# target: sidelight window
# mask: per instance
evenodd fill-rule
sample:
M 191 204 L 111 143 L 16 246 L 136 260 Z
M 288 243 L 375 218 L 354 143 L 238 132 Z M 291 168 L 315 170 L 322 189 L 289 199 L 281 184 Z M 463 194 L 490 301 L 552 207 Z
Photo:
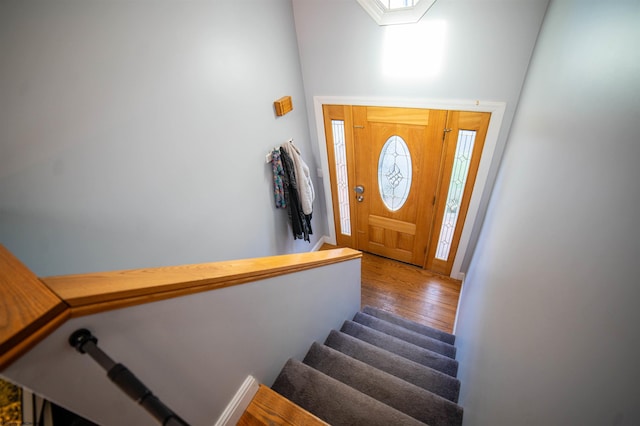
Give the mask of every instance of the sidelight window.
M 476 131 L 466 130 L 460 130 L 459 132 L 454 160 L 443 219 L 435 257 L 440 260 L 447 261 L 449 256 L 454 233 L 460 210 L 460 206 L 471 162 L 471 158 L 476 136 Z
M 337 191 L 339 211 L 339 218 L 341 234 L 346 235 L 351 235 L 350 207 L 349 200 L 349 184 L 348 180 L 344 120 L 332 120 L 332 126 L 334 149 L 335 164 Z

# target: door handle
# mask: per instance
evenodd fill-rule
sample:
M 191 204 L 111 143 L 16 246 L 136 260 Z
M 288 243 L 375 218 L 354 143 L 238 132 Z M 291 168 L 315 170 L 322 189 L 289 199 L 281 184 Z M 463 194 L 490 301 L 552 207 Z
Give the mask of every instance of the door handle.
M 364 192 L 364 187 L 361 185 L 356 185 L 358 186 L 354 187 L 354 190 L 356 194 L 356 201 L 361 202 L 364 200 L 364 196 L 362 195 Z

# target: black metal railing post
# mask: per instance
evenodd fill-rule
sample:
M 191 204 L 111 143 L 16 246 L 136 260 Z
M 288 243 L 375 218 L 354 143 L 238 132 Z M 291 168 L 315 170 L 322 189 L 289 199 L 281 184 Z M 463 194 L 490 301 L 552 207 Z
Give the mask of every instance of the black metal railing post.
M 103 369 L 107 371 L 107 375 L 111 381 L 115 383 L 121 390 L 138 403 L 157 420 L 164 426 L 188 426 L 188 424 L 157 398 L 128 368 L 121 364 L 114 361 L 97 346 L 98 339 L 87 329 L 80 329 L 73 332 L 69 339 L 69 343 L 79 352 L 89 354 Z

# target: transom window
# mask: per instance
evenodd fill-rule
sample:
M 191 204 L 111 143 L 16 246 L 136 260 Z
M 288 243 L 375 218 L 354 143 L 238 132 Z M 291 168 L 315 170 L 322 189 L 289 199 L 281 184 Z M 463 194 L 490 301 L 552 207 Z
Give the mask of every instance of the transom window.
M 413 0 L 376 0 L 380 2 L 382 6 L 388 10 L 399 9 L 409 7 L 413 7 L 417 1 Z
M 418 22 L 427 11 L 437 0 L 356 0 L 363 8 L 379 25 L 405 24 Z

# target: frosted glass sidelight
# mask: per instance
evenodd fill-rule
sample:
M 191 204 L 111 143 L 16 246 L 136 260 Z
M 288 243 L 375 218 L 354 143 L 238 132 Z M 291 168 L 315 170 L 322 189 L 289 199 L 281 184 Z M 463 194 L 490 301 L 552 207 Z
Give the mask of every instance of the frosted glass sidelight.
M 344 121 L 340 120 L 332 120 L 332 127 L 334 147 L 335 165 L 337 190 L 339 210 L 339 221 L 341 234 L 351 236 L 350 210 L 349 197 L 349 187 L 347 170 L 346 147 L 345 140 Z
M 394 135 L 389 138 L 381 149 L 378 166 L 378 181 L 379 191 L 383 202 L 388 209 L 392 211 L 397 211 L 403 206 L 409 195 L 412 179 L 412 169 L 411 156 L 407 144 L 400 136 Z
M 460 130 L 459 132 L 455 155 L 443 219 L 435 257 L 440 260 L 447 261 L 449 256 L 454 233 L 459 214 L 459 209 L 470 166 L 472 153 L 476 135 L 476 131 L 464 130 Z

